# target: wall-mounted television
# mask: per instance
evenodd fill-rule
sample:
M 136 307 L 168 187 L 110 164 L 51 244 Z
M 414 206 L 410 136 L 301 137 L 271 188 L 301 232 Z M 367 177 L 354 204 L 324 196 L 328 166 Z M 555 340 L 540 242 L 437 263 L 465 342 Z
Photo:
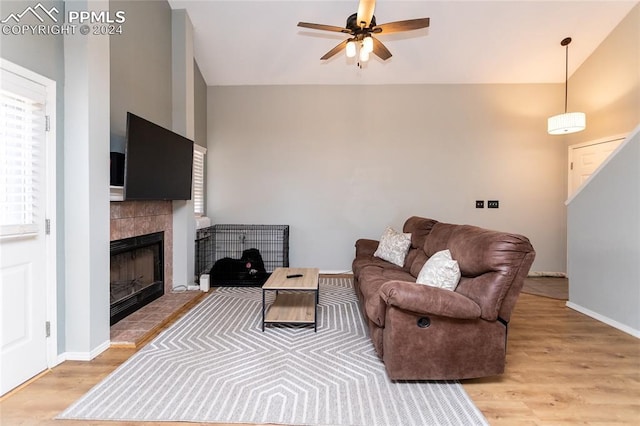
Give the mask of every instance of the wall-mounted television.
M 128 112 L 125 144 L 124 173 L 124 200 L 191 200 L 193 156 L 193 141 L 136 115 Z

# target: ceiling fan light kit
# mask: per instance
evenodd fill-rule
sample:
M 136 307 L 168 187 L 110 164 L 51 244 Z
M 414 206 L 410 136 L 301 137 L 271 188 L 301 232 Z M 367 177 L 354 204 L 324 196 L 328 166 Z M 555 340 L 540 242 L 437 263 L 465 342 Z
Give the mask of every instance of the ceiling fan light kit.
M 365 50 L 369 53 L 373 52 L 373 40 L 371 36 L 367 36 L 363 38 L 362 42 L 362 46 L 361 48 Z
M 362 48 L 360 49 L 359 60 L 364 63 L 368 61 L 369 59 L 370 54 L 369 53 L 366 49 Z
M 348 58 L 352 58 L 356 56 L 357 50 L 356 42 L 354 40 L 350 40 L 347 42 L 346 49 L 346 55 Z
M 358 11 L 348 17 L 344 28 L 336 26 L 303 22 L 298 23 L 299 27 L 325 31 L 338 32 L 351 35 L 350 39 L 343 41 L 321 57 L 321 60 L 327 60 L 343 50 L 348 58 L 353 58 L 358 54 L 359 60 L 358 64 L 361 68 L 361 63 L 368 61 L 370 54 L 374 54 L 384 61 L 393 56 L 383 43 L 373 37 L 373 34 L 387 34 L 414 30 L 428 27 L 430 23 L 429 18 L 422 18 L 399 21 L 378 25 L 373 14 L 375 7 L 375 0 L 359 0 Z
M 568 46 L 573 40 L 569 37 L 562 39 L 560 44 L 566 48 L 565 71 L 565 106 L 563 114 L 556 115 L 548 118 L 548 133 L 552 135 L 558 135 L 574 133 L 584 130 L 586 127 L 586 114 L 582 112 L 567 112 L 568 94 Z

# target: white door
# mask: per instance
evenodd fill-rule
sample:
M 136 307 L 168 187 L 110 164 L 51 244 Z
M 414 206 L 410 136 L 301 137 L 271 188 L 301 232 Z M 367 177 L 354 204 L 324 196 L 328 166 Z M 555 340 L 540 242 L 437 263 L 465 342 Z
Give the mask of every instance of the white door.
M 570 197 L 593 173 L 621 143 L 625 137 L 614 137 L 599 141 L 595 141 L 569 146 L 569 164 L 568 197 Z
M 0 296 L 0 396 L 48 368 L 48 359 L 46 329 L 47 313 L 47 276 L 47 239 L 45 226 L 47 201 L 46 144 L 46 115 L 47 87 L 7 70 L 4 61 L 0 73 Z

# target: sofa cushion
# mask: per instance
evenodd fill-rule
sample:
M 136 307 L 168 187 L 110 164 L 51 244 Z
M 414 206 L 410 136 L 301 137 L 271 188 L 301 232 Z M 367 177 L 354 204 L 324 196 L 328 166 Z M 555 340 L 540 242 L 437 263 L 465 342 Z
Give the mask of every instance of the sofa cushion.
M 428 258 L 422 249 L 416 249 L 417 254 L 413 259 L 411 264 L 409 267 L 409 271 L 413 277 L 417 277 L 426 262 Z
M 427 257 L 430 257 L 437 252 L 448 248 L 449 239 L 455 228 L 461 226 L 446 223 L 438 222 L 433 227 L 427 238 L 425 238 L 423 249 Z M 452 256 L 458 259 L 452 252 Z
M 410 247 L 410 248 L 405 259 L 405 263 L 403 268 L 406 272 L 410 272 L 413 264 L 415 261 L 420 255 L 424 253 L 422 249 L 418 249 Z
M 362 271 L 360 281 L 360 289 L 364 303 L 364 313 L 368 320 L 381 327 L 384 323 L 384 318 L 386 311 L 386 306 L 382 300 L 378 291 L 381 286 L 388 280 L 383 278 L 381 273 L 375 273 L 375 267 L 369 267 Z
M 387 227 L 380 239 L 379 245 L 374 254 L 374 256 L 382 259 L 399 266 L 404 266 L 405 260 L 411 241 L 411 234 L 398 232 L 390 227 Z
M 355 244 L 356 253 L 356 257 L 369 256 L 373 256 L 373 254 L 376 250 L 380 241 L 369 239 L 362 239 L 358 239 Z
M 457 286 L 461 276 L 459 267 L 457 261 L 452 259 L 451 252 L 447 249 L 436 253 L 428 259 L 420 271 L 415 283 L 427 285 L 453 291 Z
M 409 273 L 398 268 L 393 268 L 370 265 L 361 270 L 359 278 L 360 284 L 360 290 L 362 294 L 364 302 L 364 308 L 366 316 L 369 320 L 379 327 L 384 327 L 386 311 L 387 306 L 380 296 L 379 288 L 385 283 L 391 281 L 404 281 L 414 283 L 414 278 Z
M 384 269 L 382 272 L 382 277 L 386 280 L 395 280 L 402 281 L 415 282 L 415 278 L 408 272 L 404 270 L 392 269 Z
M 482 312 L 481 317 L 492 322 L 497 319 L 501 304 L 516 276 L 520 266 L 526 264 L 522 261 L 532 249 L 528 239 L 520 235 L 494 231 L 469 225 L 455 225 L 443 223 L 436 223 L 425 242 L 424 249 L 426 254 L 430 256 L 436 252 L 448 248 L 453 258 L 458 261 L 462 277 L 455 291 L 464 295 L 475 301 L 481 308 Z
M 412 247 L 422 249 L 427 235 L 430 233 L 433 227 L 437 222 L 436 220 L 414 216 L 407 219 L 403 227 L 403 232 L 407 233 L 411 233 L 411 243 Z
M 422 315 L 435 315 L 458 319 L 477 319 L 481 313 L 481 308 L 472 300 L 456 292 L 448 291 L 443 289 L 421 285 L 404 281 L 388 281 L 378 289 L 382 299 L 386 302 L 387 306 L 394 306 L 400 309 Z
M 382 259 L 376 257 L 370 256 L 365 256 L 354 259 L 352 263 L 352 269 L 355 276 L 359 278 L 362 271 L 368 267 L 372 266 L 384 269 L 398 270 L 402 270 L 402 268 L 396 265 L 390 263 Z

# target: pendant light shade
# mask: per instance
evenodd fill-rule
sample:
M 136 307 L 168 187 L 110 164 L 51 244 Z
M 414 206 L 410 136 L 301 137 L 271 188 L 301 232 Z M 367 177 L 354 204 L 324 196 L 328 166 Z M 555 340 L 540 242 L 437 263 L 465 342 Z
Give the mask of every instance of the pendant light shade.
M 568 46 L 572 40 L 569 36 L 561 41 L 562 46 L 566 47 L 565 72 L 565 106 L 564 113 L 548 118 L 548 133 L 552 135 L 557 135 L 573 133 L 581 131 L 586 128 L 586 115 L 582 112 L 567 112 L 568 96 Z
M 585 113 L 579 112 L 573 112 L 571 113 L 565 113 L 553 116 L 548 119 L 548 133 L 552 135 L 557 135 L 578 132 L 584 130 L 586 126 L 586 117 Z

